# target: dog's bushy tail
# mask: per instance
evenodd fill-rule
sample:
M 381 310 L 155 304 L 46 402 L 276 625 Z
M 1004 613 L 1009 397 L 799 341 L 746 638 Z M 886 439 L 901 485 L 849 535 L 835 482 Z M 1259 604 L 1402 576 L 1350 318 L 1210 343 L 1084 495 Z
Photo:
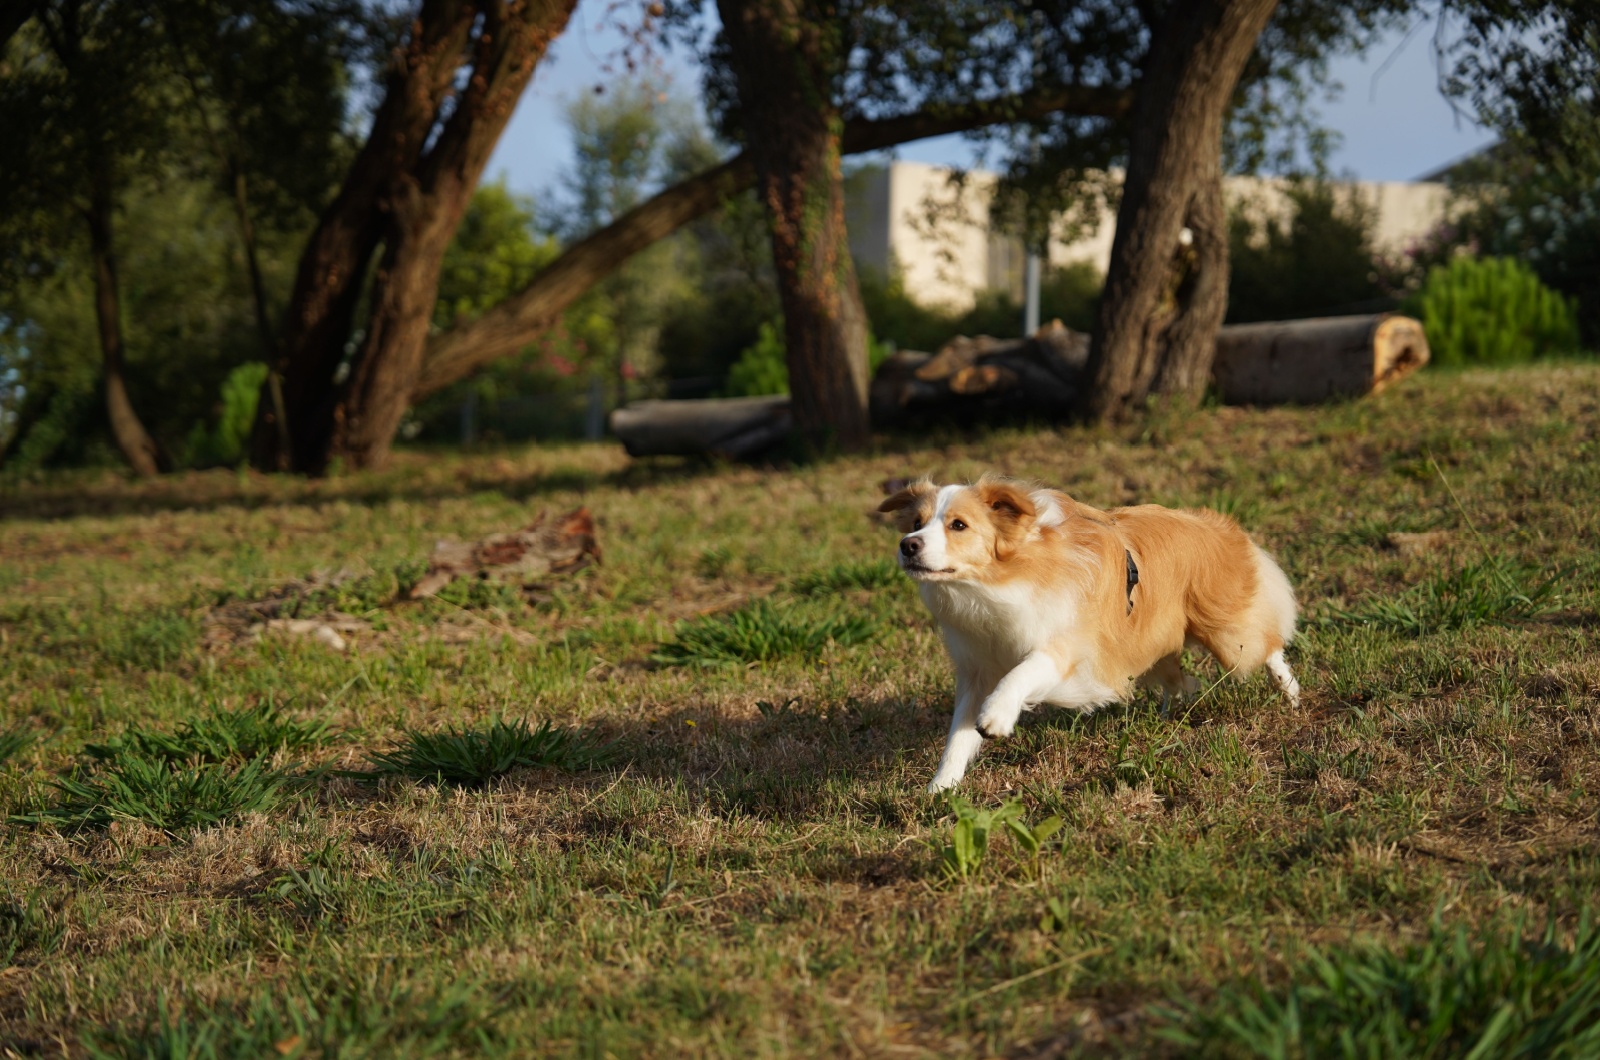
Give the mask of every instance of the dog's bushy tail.
M 1275 631 L 1281 639 L 1282 645 L 1287 645 L 1295 634 L 1298 610 L 1293 589 L 1287 577 L 1274 559 L 1258 546 L 1253 545 L 1258 581 L 1253 610 L 1258 629 Z

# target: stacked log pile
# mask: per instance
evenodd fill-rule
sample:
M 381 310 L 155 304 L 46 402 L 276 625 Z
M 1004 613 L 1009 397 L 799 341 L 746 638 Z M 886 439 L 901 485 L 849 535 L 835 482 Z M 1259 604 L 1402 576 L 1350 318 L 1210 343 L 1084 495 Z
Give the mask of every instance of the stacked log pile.
M 1068 330 L 1057 320 L 1025 338 L 999 339 L 988 336 L 956 337 L 933 355 L 915 351 L 898 351 L 879 366 L 869 392 L 874 424 L 889 425 L 929 413 L 959 417 L 997 409 L 1059 418 L 1072 409 L 1089 351 L 1089 335 Z

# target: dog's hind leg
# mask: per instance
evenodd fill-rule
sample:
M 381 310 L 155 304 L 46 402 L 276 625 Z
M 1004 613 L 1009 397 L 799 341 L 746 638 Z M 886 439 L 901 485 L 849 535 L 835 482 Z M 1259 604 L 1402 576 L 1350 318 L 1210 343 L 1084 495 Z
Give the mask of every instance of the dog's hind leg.
M 1284 656 L 1283 651 L 1279 649 L 1268 656 L 1265 663 L 1275 682 L 1293 706 L 1298 707 L 1300 700 L 1300 687 Z
M 970 680 L 958 677 L 954 708 L 944 753 L 935 775 L 927 790 L 930 795 L 952 788 L 959 783 L 984 740 L 976 728 L 976 720 L 979 697 Z
M 1182 702 L 1193 696 L 1199 689 L 1198 681 L 1194 677 L 1183 672 L 1180 654 L 1176 652 L 1162 658 L 1139 680 L 1146 687 L 1158 687 L 1162 694 L 1162 718 L 1169 717 L 1172 700 L 1176 699 Z

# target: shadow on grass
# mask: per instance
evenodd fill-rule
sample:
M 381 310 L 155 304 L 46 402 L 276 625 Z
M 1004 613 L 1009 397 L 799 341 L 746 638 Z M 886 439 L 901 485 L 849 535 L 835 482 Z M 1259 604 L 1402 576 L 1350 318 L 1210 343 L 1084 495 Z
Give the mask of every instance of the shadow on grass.
M 434 460 L 415 456 L 391 471 L 320 479 L 215 471 L 178 473 L 142 483 L 108 476 L 59 484 L 0 484 L 0 520 L 63 520 L 87 516 L 108 517 L 182 511 L 208 511 L 231 506 L 251 510 L 335 502 L 371 507 L 394 502 L 430 502 L 494 491 L 517 501 L 559 493 L 580 492 L 603 488 L 629 490 L 678 482 L 721 473 L 724 467 L 709 460 L 658 458 L 636 461 L 619 470 L 601 472 L 569 467 L 533 474 L 497 473 L 488 460 L 473 460 L 448 479 L 429 475 Z

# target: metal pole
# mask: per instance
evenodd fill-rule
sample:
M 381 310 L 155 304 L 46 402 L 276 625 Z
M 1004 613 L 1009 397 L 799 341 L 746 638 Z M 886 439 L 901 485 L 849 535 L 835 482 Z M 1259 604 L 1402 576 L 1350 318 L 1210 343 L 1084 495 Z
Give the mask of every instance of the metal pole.
M 1024 282 L 1025 291 L 1024 330 L 1024 337 L 1033 335 L 1040 328 L 1040 287 L 1041 259 L 1037 253 L 1031 251 L 1026 255 Z

